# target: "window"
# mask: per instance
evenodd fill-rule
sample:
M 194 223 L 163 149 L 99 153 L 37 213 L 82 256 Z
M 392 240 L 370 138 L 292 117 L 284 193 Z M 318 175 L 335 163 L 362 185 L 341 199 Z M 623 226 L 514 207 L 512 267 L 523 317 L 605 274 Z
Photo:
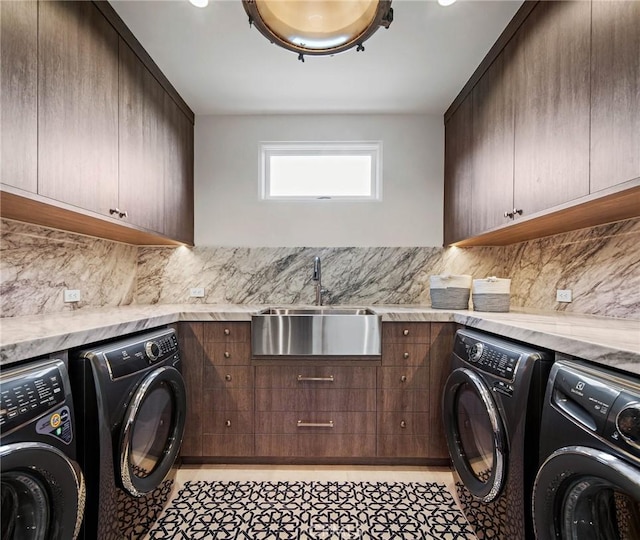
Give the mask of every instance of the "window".
M 331 199 L 354 200 L 381 200 L 381 164 L 382 142 L 338 142 L 286 143 L 261 143 L 261 198 L 266 199 Z

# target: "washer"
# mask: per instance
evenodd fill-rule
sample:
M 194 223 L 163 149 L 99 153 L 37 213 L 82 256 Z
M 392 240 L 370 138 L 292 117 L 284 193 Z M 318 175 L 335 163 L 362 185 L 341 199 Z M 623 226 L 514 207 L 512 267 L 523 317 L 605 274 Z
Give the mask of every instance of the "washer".
M 165 328 L 90 347 L 74 352 L 70 357 L 70 373 L 78 419 L 78 457 L 86 478 L 88 499 L 81 538 L 103 540 L 142 537 L 154 522 L 169 497 L 172 483 L 171 476 L 183 437 L 186 411 L 186 396 L 176 335 L 173 329 Z
M 640 377 L 619 372 L 567 357 L 559 357 L 551 372 L 546 394 L 542 420 L 543 435 L 540 450 L 542 464 L 535 480 L 533 504 L 535 528 L 538 539 L 572 539 L 587 540 L 640 539 Z
M 460 506 L 479 539 L 491 538 L 512 540 L 534 538 L 530 501 L 538 460 L 540 418 L 545 387 L 552 360 L 551 355 L 543 351 L 474 330 L 462 329 L 456 333 L 452 358 L 452 372 L 445 385 L 443 397 L 443 420 Z
M 76 460 L 74 410 L 66 367 L 62 360 L 39 359 L 15 368 L 3 368 L 0 374 L 0 425 L 1 539 L 37 539 L 62 540 L 75 539 L 80 529 L 85 499 L 84 479 Z

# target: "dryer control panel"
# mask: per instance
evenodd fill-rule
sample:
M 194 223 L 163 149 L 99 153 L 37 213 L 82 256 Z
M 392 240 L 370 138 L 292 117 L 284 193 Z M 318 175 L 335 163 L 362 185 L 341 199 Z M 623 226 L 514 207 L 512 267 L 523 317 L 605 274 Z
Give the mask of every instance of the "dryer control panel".
M 640 379 L 624 375 L 601 368 L 595 368 L 587 363 L 575 360 L 561 360 L 556 362 L 551 372 L 548 391 L 551 404 L 576 424 L 602 438 L 609 444 L 640 459 Z
M 64 365 L 61 361 L 50 361 L 39 365 L 7 370 L 0 378 L 0 428 L 3 434 L 7 434 L 15 429 L 44 414 L 66 401 L 65 379 L 62 373 Z M 69 408 L 65 406 L 42 418 L 37 424 L 48 424 L 50 428 L 46 433 L 57 437 L 68 443 L 71 439 L 71 426 Z

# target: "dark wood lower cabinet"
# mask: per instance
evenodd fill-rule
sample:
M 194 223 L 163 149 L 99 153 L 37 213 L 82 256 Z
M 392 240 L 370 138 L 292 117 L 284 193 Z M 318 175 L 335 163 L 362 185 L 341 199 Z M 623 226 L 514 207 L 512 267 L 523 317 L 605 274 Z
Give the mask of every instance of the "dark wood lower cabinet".
M 250 323 L 180 323 L 180 334 L 183 368 L 188 394 L 187 428 L 182 450 L 183 459 L 194 462 L 295 462 L 352 463 L 400 462 L 444 464 L 448 459 L 440 415 L 441 390 L 447 375 L 455 325 L 448 323 L 390 323 L 383 328 L 383 353 L 381 361 L 342 361 L 332 365 L 321 359 L 253 361 L 250 352 Z

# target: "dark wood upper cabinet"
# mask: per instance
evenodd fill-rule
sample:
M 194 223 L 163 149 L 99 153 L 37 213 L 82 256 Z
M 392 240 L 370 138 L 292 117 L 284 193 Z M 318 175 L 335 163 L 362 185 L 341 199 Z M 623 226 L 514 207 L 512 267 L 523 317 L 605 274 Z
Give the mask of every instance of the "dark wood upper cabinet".
M 473 202 L 472 213 L 471 234 L 475 235 L 510 221 L 504 214 L 513 210 L 514 152 L 514 58 L 512 46 L 508 45 L 495 60 L 473 89 L 473 180 L 472 196 Z
M 564 2 L 539 2 L 524 23 L 517 36 L 516 53 L 517 75 L 516 81 L 514 207 L 522 210 L 525 216 L 589 194 L 590 36 L 591 3 L 569 1 Z
M 591 112 L 591 180 L 590 191 L 594 193 L 640 176 L 640 1 L 613 1 L 609 2 L 592 2 Z
M 165 147 L 163 133 L 164 101 L 164 89 L 129 46 L 120 37 L 119 105 L 119 207 L 128 214 L 125 219 L 129 222 L 153 231 L 164 233 L 164 159 Z
M 3 119 L 0 123 L 0 177 L 3 183 L 31 192 L 37 192 L 37 29 L 38 7 L 36 1 L 10 2 L 0 2 L 0 68 L 1 72 L 0 105 Z
M 49 2 L 39 2 L 38 57 L 39 66 L 38 85 L 38 194 L 107 216 L 118 204 L 118 34 L 92 2 Z
M 473 203 L 472 199 L 473 149 L 472 128 L 473 120 L 472 99 L 469 95 L 445 125 L 445 173 L 444 196 L 444 243 L 449 244 L 467 238 L 471 235 L 471 211 Z
M 194 126 L 190 119 L 185 115 L 169 95 L 165 93 L 164 100 L 164 169 L 165 173 L 164 192 L 165 209 L 164 214 L 164 233 L 168 236 L 189 244 L 193 244 L 194 218 L 193 166 L 194 160 Z

